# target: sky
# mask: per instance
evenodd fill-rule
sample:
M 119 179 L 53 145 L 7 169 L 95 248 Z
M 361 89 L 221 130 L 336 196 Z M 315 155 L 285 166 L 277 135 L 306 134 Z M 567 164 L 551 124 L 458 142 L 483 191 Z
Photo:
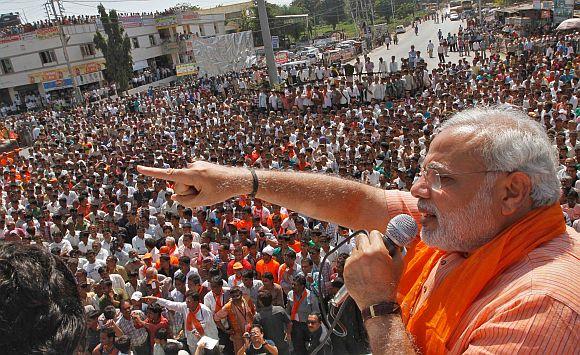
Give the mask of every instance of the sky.
M 204 8 L 208 8 L 223 5 L 244 2 L 239 0 L 198 0 L 194 1 L 174 0 L 136 0 L 132 1 L 114 0 L 63 0 L 65 15 L 97 15 L 97 7 L 100 2 L 108 9 L 115 9 L 119 12 L 152 12 L 166 9 L 180 3 L 188 3 Z M 44 9 L 44 4 L 48 0 L 0 0 L 0 14 L 15 12 L 19 12 L 23 22 L 32 22 L 47 19 L 46 13 Z M 292 0 L 269 0 L 269 2 L 279 4 L 288 4 Z

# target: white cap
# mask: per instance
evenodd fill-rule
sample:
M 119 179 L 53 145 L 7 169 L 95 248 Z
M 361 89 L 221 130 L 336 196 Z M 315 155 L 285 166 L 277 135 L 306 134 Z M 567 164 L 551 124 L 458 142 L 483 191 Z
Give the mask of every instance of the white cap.
M 131 299 L 132 300 L 137 301 L 141 300 L 141 299 L 143 296 L 142 292 L 138 291 L 136 291 L 132 294 Z
M 274 248 L 271 246 L 269 245 L 263 248 L 265 249 L 262 250 L 262 254 L 266 254 L 272 256 L 274 252 Z

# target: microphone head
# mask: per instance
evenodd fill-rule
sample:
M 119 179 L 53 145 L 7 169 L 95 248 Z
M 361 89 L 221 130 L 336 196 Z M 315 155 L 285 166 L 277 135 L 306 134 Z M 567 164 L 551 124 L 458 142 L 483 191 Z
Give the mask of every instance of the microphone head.
M 386 236 L 390 238 L 397 246 L 402 247 L 408 244 L 414 239 L 418 232 L 418 226 L 414 219 L 410 215 L 406 214 L 399 214 L 391 219 L 387 225 Z

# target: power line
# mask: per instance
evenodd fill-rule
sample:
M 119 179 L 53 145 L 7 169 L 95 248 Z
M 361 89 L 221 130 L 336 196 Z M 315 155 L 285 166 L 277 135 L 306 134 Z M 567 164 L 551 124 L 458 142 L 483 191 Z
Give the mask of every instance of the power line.
M 97 0 L 78 0 L 78 2 L 87 3 L 116 3 L 135 2 L 150 2 L 150 0 L 105 0 L 101 1 Z M 61 2 L 69 3 L 73 1 L 71 1 L 64 0 Z
M 71 1 L 62 1 L 64 2 L 77 5 L 80 6 L 88 7 L 91 8 L 96 9 L 95 5 L 89 5 L 77 2 Z

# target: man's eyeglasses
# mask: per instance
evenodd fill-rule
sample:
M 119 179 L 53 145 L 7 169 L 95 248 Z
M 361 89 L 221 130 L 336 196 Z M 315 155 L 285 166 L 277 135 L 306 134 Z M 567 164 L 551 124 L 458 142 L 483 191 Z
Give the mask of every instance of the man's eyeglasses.
M 451 173 L 443 174 L 438 172 L 438 170 L 434 168 L 422 168 L 419 173 L 420 178 L 424 178 L 429 188 L 433 191 L 440 191 L 442 187 L 442 179 L 449 178 L 455 176 L 475 174 L 484 174 L 494 172 L 503 172 L 501 171 L 495 170 L 477 171 L 473 172 Z

